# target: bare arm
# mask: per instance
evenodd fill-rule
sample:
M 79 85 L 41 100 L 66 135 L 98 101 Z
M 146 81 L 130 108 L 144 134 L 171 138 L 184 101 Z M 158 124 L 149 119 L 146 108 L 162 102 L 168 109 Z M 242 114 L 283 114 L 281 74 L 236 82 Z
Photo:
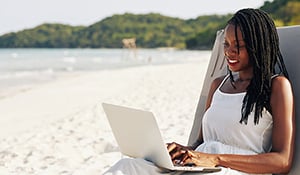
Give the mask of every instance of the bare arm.
M 216 166 L 221 166 L 228 167 L 245 172 L 252 173 L 288 173 L 292 165 L 292 159 L 294 150 L 295 128 L 294 105 L 293 95 L 291 86 L 289 81 L 284 77 L 276 77 L 272 83 L 272 91 L 270 104 L 272 109 L 273 122 L 272 141 L 272 152 L 255 155 L 243 155 L 221 154 L 206 154 L 192 151 L 188 151 L 188 157 L 189 157 L 185 163 L 193 162 L 197 165 Z

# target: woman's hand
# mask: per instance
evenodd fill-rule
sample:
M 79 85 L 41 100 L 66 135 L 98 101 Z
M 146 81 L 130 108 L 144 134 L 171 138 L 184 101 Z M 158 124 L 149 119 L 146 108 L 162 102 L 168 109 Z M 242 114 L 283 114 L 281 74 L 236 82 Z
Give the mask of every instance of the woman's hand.
M 185 165 L 194 166 L 198 166 L 213 167 L 217 166 L 217 157 L 209 154 L 194 151 L 189 147 L 180 145 L 180 144 L 174 142 L 172 143 L 167 144 L 167 147 L 172 160 L 174 164 L 185 166 Z
M 197 166 L 214 167 L 218 165 L 217 161 L 219 159 L 214 155 L 198 152 L 191 150 L 187 150 L 183 156 L 181 160 L 181 165 L 192 165 Z
M 167 146 L 168 151 L 171 157 L 173 163 L 176 164 L 180 164 L 185 156 L 187 150 L 191 150 L 191 148 L 186 146 L 183 146 L 177 143 L 173 142 L 172 143 L 168 143 Z

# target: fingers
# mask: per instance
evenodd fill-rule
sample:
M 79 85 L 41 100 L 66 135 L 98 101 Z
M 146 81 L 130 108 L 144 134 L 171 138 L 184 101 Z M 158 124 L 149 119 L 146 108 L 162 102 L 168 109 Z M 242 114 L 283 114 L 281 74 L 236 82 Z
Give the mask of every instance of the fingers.
M 184 155 L 185 157 L 186 151 L 184 150 L 180 150 L 178 151 L 177 151 L 173 153 L 169 154 L 171 155 L 171 158 L 172 160 L 177 159 L 181 161 L 182 161 L 183 157 Z
M 190 158 L 188 152 L 189 151 L 185 151 L 183 155 L 182 156 L 180 164 L 183 164 L 181 165 L 185 164 L 186 160 L 188 160 Z
M 182 157 L 185 153 L 186 155 L 186 151 L 185 147 L 182 146 L 174 142 L 173 143 L 167 144 L 167 148 L 173 162 L 173 163 L 177 164 L 182 161 Z
M 171 152 L 177 148 L 177 144 L 174 142 L 167 144 L 167 148 L 169 153 Z
M 204 156 L 203 156 L 198 155 L 202 153 L 199 152 L 196 152 L 188 150 L 185 155 L 184 159 L 181 160 L 183 161 L 179 164 L 186 166 L 199 166 L 214 167 L 216 166 L 215 162 L 214 162 L 210 159 L 209 158 Z
M 197 160 L 196 156 L 191 149 L 190 151 L 189 148 L 181 145 L 174 142 L 171 143 L 168 143 L 167 146 L 168 151 L 173 162 L 175 164 L 190 166 L 194 166 L 197 164 Z
M 196 166 L 196 161 L 194 153 L 188 150 L 187 150 L 184 155 L 182 159 L 180 164 L 186 166 Z
M 173 142 L 169 144 L 168 143 L 167 147 L 169 154 L 173 157 L 175 157 L 171 155 L 175 155 L 177 158 L 178 154 L 182 154 L 182 150 L 184 150 L 184 147 L 174 142 Z
M 190 155 L 190 151 L 186 150 L 188 151 L 185 151 L 184 155 L 183 155 L 181 160 L 181 164 L 185 164 L 191 157 Z

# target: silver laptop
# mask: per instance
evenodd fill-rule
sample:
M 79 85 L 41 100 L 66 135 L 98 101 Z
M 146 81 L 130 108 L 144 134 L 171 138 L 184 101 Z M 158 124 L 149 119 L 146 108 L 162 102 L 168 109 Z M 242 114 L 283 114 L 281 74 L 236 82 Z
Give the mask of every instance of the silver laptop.
M 222 169 L 218 167 L 210 167 L 188 166 L 174 166 L 165 144 L 162 138 L 161 134 L 154 116 L 152 112 L 135 109 L 104 103 L 102 105 L 107 117 L 116 140 L 119 146 L 121 152 L 125 155 L 135 158 L 142 158 L 152 162 L 159 167 L 168 170 L 189 171 L 212 172 L 220 171 Z

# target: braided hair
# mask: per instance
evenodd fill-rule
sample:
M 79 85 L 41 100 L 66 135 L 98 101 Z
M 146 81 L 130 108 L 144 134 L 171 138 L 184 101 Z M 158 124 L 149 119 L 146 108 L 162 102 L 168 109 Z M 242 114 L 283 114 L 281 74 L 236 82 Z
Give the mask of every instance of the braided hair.
M 227 23 L 235 26 L 235 34 L 236 40 L 238 40 L 237 33 L 237 28 L 239 27 L 241 31 L 244 42 L 245 42 L 247 51 L 249 56 L 249 60 L 253 67 L 253 77 L 251 80 L 244 98 L 241 111 L 242 116 L 240 122 L 247 124 L 249 113 L 254 110 L 254 123 L 258 124 L 264 108 L 272 114 L 270 103 L 272 77 L 276 72 L 275 65 L 279 68 L 279 73 L 288 78 L 288 74 L 279 48 L 279 39 L 275 25 L 273 21 L 266 12 L 258 9 L 240 9 Z M 230 78 L 231 82 L 234 82 L 233 75 L 229 69 Z M 239 48 L 239 44 L 237 41 L 237 48 Z

